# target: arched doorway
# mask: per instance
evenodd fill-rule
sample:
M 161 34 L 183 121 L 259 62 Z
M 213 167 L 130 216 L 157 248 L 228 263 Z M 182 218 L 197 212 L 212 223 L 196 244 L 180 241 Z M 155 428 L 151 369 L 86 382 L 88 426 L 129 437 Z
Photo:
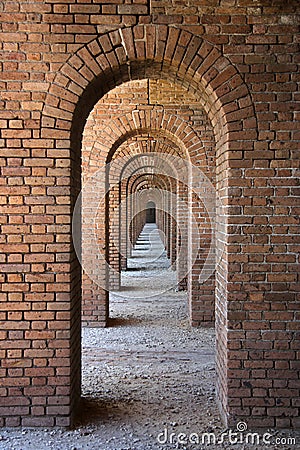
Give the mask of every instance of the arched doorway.
M 228 156 L 233 150 L 229 147 L 236 138 L 236 132 L 228 125 L 236 120 L 234 111 L 239 109 L 238 118 L 243 130 L 255 127 L 255 121 L 249 121 L 249 116 L 254 118 L 251 99 L 241 77 L 225 58 L 210 44 L 191 34 L 181 30 L 164 26 L 140 26 L 144 42 L 153 42 L 153 34 L 158 44 L 153 52 L 146 44 L 142 53 L 139 40 L 133 41 L 131 28 L 112 32 L 108 39 L 115 44 L 108 50 L 104 48 L 101 39 L 89 44 L 88 50 L 78 50 L 75 71 L 72 58 L 62 69 L 63 82 L 57 78 L 53 86 L 59 86 L 56 93 L 54 88 L 47 100 L 43 113 L 45 117 L 57 118 L 63 116 L 70 126 L 70 146 L 72 166 L 71 200 L 75 201 L 80 185 L 80 154 L 81 138 L 86 118 L 98 99 L 115 86 L 122 82 L 149 76 L 158 73 L 161 78 L 165 77 L 178 80 L 185 88 L 199 92 L 203 106 L 210 118 L 213 126 L 216 143 L 217 167 L 217 190 L 221 198 L 228 199 L 228 181 L 230 164 Z M 218 338 L 217 355 L 218 379 L 218 396 L 225 422 L 235 416 L 235 406 L 229 404 L 227 399 L 236 397 L 234 391 L 228 384 L 228 364 L 230 351 L 228 347 L 228 339 L 235 340 L 234 333 L 227 328 L 228 296 L 228 274 L 235 270 L 229 261 L 221 256 L 216 272 L 217 286 L 216 307 L 217 315 L 216 322 Z M 79 292 L 80 268 L 71 254 L 70 315 L 70 365 L 71 369 L 70 384 L 70 393 L 65 397 L 70 399 L 70 405 L 74 405 L 79 397 L 80 366 L 78 362 L 80 355 L 78 344 L 80 340 L 79 325 L 80 321 Z M 218 238 L 225 242 L 227 253 L 230 245 L 229 232 L 226 221 L 221 216 L 218 221 Z M 70 94 L 73 103 L 72 112 L 66 112 L 60 102 L 61 89 Z M 183 143 L 187 144 L 191 136 L 185 134 L 181 128 L 175 125 L 174 135 L 179 134 Z M 179 43 L 188 41 L 191 50 L 183 58 Z M 87 69 L 88 75 L 78 75 L 80 64 Z M 190 141 L 190 148 L 196 145 L 195 152 L 197 152 L 197 143 Z M 55 107 L 52 100 L 56 95 L 58 100 Z M 239 136 L 241 142 L 246 139 L 241 132 Z M 78 88 L 74 91 L 74 82 Z M 222 85 L 222 90 L 217 89 Z
M 153 201 L 149 201 L 146 206 L 146 222 L 149 223 L 155 223 L 156 221 L 156 206 L 154 202 Z

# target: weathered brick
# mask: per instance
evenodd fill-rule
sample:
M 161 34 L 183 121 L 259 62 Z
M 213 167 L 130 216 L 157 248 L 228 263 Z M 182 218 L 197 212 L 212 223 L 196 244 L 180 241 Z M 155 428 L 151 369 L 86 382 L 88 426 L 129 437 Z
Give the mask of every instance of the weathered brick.
M 198 198 L 191 200 L 192 209 L 202 226 L 202 252 L 192 246 L 193 234 L 181 236 L 183 245 L 197 256 L 188 281 L 182 279 L 182 286 L 188 288 L 191 308 L 190 319 L 193 326 L 213 321 L 216 300 L 218 350 L 217 354 L 219 403 L 224 405 L 229 422 L 240 415 L 252 426 L 289 426 L 296 423 L 300 404 L 291 406 L 290 399 L 298 396 L 286 388 L 287 380 L 296 383 L 295 375 L 298 278 L 298 167 L 297 153 L 299 137 L 298 92 L 298 6 L 292 15 L 282 15 L 279 5 L 254 8 L 250 1 L 230 2 L 204 1 L 160 2 L 108 0 L 88 4 L 78 0 L 55 2 L 4 2 L 1 14 L 0 143 L 1 302 L 1 359 L 7 370 L 2 393 L 8 406 L 0 425 L 13 426 L 69 426 L 71 380 L 80 379 L 77 373 L 70 374 L 68 347 L 79 348 L 79 335 L 71 329 L 71 262 L 75 258 L 70 252 L 70 206 L 79 189 L 80 150 L 84 178 L 104 163 L 110 148 L 116 149 L 113 159 L 154 149 L 184 156 L 186 151 L 192 163 L 205 172 L 216 185 L 225 205 L 226 223 L 221 233 L 226 248 L 216 272 L 216 291 L 214 278 L 200 286 L 198 278 L 207 253 L 210 231 Z M 105 324 L 107 309 L 105 292 L 83 277 L 84 320 L 91 325 Z M 176 262 L 178 240 L 172 233 L 174 223 L 162 213 L 157 219 L 166 236 L 166 252 Z M 130 239 L 135 241 L 145 219 L 139 214 L 130 226 Z M 112 241 L 109 247 L 110 263 L 118 268 L 121 257 Z M 19 397 L 19 404 L 9 403 L 14 387 L 26 388 L 26 397 Z M 35 364 L 37 371 L 14 366 L 17 360 Z M 41 347 L 45 339 L 49 339 L 49 349 L 57 349 L 57 358 L 47 359 L 52 353 Z M 80 130 L 84 127 L 86 114 L 97 104 L 87 121 L 81 149 Z M 118 227 L 108 223 L 110 235 L 117 239 Z M 98 229 L 99 241 L 106 243 L 104 226 Z M 279 408 L 274 405 L 280 389 L 283 404 Z M 178 274 L 187 263 L 183 257 L 177 265 Z M 85 88 L 98 77 L 99 81 L 83 95 Z M 264 379 L 274 385 L 274 391 L 262 383 Z M 148 188 L 152 185 L 146 177 L 143 181 Z M 37 23 L 37 8 L 43 20 Z M 126 245 L 121 241 L 122 251 L 126 256 Z M 79 279 L 78 267 L 72 276 Z M 241 377 L 253 387 L 242 384 Z M 136 188 L 134 176 L 130 188 Z M 112 196 L 112 208 L 118 198 Z M 47 381 L 54 384 L 48 391 Z M 61 376 L 55 377 L 53 367 Z M 29 356 L 24 360 L 24 348 Z

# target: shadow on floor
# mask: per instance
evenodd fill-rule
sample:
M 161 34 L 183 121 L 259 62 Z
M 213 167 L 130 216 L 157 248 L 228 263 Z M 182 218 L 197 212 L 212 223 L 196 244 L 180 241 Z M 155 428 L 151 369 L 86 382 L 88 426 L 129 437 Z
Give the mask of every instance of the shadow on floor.
M 119 317 L 117 318 L 109 318 L 108 323 L 108 327 L 112 327 L 133 326 L 137 324 L 139 324 L 143 322 L 143 319 L 140 319 L 136 317 L 130 317 L 122 318 L 124 317 Z

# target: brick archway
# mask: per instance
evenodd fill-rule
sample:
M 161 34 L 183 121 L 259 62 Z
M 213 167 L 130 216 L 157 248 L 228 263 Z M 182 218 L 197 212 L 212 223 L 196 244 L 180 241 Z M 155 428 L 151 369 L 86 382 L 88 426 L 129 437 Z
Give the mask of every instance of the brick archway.
M 44 116 L 52 119 L 51 126 L 55 137 L 55 124 L 58 119 L 64 121 L 66 127 L 71 131 L 70 138 L 74 161 L 78 160 L 80 137 L 84 124 L 84 119 L 98 99 L 111 88 L 122 82 L 141 77 L 153 76 L 153 69 L 162 76 L 173 77 L 181 82 L 188 89 L 200 90 L 204 108 L 213 124 L 217 150 L 217 169 L 221 185 L 220 194 L 227 198 L 228 192 L 227 188 L 228 170 L 232 162 L 236 163 L 242 159 L 242 142 L 246 141 L 246 148 L 251 148 L 251 141 L 256 135 L 254 111 L 248 90 L 237 70 L 220 53 L 214 46 L 188 32 L 165 26 L 140 25 L 135 27 L 115 31 L 99 37 L 81 49 L 64 65 L 51 86 L 44 110 Z M 232 417 L 232 408 L 228 408 L 228 399 L 231 395 L 228 389 L 227 368 L 228 349 L 227 344 L 229 338 L 226 330 L 227 286 L 224 281 L 227 277 L 226 272 L 230 273 L 230 265 L 226 262 L 222 267 L 223 274 L 217 278 L 218 287 L 217 308 L 219 312 L 217 319 L 217 330 L 219 337 L 217 349 L 218 369 L 218 396 L 223 416 L 226 421 Z M 119 128 L 122 129 L 122 120 L 117 123 L 116 136 L 120 136 Z M 132 116 L 126 118 L 129 122 L 135 124 Z M 238 149 L 235 143 L 239 140 Z M 51 135 L 51 129 L 46 131 Z M 240 161 L 241 167 L 245 163 Z
M 71 156 L 75 166 L 80 167 L 79 160 L 81 136 L 87 115 L 101 96 L 120 83 L 143 77 L 153 76 L 153 71 L 164 77 L 178 80 L 186 89 L 199 90 L 203 105 L 213 125 L 217 148 L 219 195 L 227 199 L 228 191 L 228 170 L 232 162 L 236 163 L 242 159 L 243 141 L 246 149 L 251 147 L 251 141 L 256 135 L 256 123 L 251 99 L 247 87 L 233 65 L 211 44 L 200 38 L 182 30 L 161 25 L 139 25 L 132 28 L 126 28 L 103 35 L 83 47 L 63 66 L 50 87 L 43 114 L 47 119 L 46 134 L 54 139 L 56 123 L 62 123 L 66 131 L 66 141 L 58 145 L 68 148 L 70 142 Z M 227 306 L 227 273 L 231 273 L 230 264 L 224 261 L 220 274 L 217 278 L 218 287 L 217 306 L 218 313 L 217 322 L 218 343 L 217 347 L 218 373 L 218 398 L 225 422 L 234 415 L 234 408 L 227 405 L 231 395 L 228 388 L 227 367 L 228 350 L 227 343 L 229 339 L 226 324 Z M 75 403 L 79 393 L 79 374 L 78 369 L 78 350 L 72 352 L 74 366 L 71 370 L 71 383 L 73 387 L 69 396 Z M 77 296 L 75 292 L 70 300 L 74 305 L 73 318 L 73 327 L 79 327 L 79 318 L 76 312 Z M 75 340 L 71 347 L 78 348 L 76 333 L 72 333 Z M 75 170 L 73 177 L 79 185 L 79 173 Z M 118 128 L 122 125 L 120 120 L 114 133 L 119 136 Z M 132 115 L 128 122 L 135 124 Z M 73 187 L 73 197 L 78 192 Z M 226 230 L 220 230 L 226 237 Z M 134 129 L 133 124 L 129 128 Z
M 123 82 L 151 75 L 156 68 L 159 74 L 170 79 L 179 79 L 187 89 L 201 90 L 202 102 L 214 127 L 217 140 L 232 131 L 236 132 L 242 129 L 232 125 L 245 121 L 249 124 L 244 129 L 255 129 L 255 122 L 250 126 L 249 118 L 254 118 L 254 111 L 250 95 L 246 86 L 236 68 L 221 54 L 217 48 L 200 37 L 174 27 L 169 27 L 162 25 L 138 25 L 132 28 L 124 28 L 101 36 L 80 49 L 63 66 L 51 85 L 45 103 L 43 115 L 54 119 L 45 126 L 52 129 L 58 119 L 64 122 L 65 130 L 70 129 L 76 112 L 80 109 L 81 120 L 85 118 L 98 99 L 113 87 Z M 141 62 L 147 62 L 146 66 L 141 67 Z M 188 52 L 185 51 L 188 44 Z
M 87 127 L 84 132 L 83 148 L 84 174 L 89 176 L 102 165 L 104 161 L 113 162 L 114 166 L 118 167 L 116 158 L 120 158 L 122 164 L 130 154 L 140 153 L 144 151 L 173 154 L 177 154 L 178 158 L 182 158 L 190 160 L 209 175 L 209 170 L 214 167 L 214 161 L 210 168 L 207 160 L 212 160 L 211 149 L 214 145 L 211 132 L 207 135 L 207 127 L 211 128 L 204 119 L 204 112 L 200 116 L 202 125 L 198 127 L 197 134 L 189 123 L 176 115 L 164 110 L 161 106 L 149 105 L 145 108 L 138 106 L 126 114 L 122 114 L 118 106 L 118 116 L 111 114 L 108 109 L 108 114 L 99 113 L 101 121 L 97 122 L 97 113 L 103 103 L 107 106 L 108 98 L 117 98 L 118 93 L 124 97 L 127 88 L 113 89 L 111 94 L 105 96 L 94 108 L 88 120 Z M 96 289 L 92 287 L 84 289 L 83 304 L 84 323 L 97 326 L 97 322 L 105 323 L 105 319 L 96 305 L 101 300 L 108 310 L 108 302 L 105 292 L 101 292 L 96 296 L 90 294 Z M 118 250 L 120 246 L 118 230 L 114 224 L 114 231 L 110 233 L 110 239 L 106 239 L 110 249 L 109 258 L 115 269 L 110 272 L 110 289 L 119 289 L 120 282 L 119 261 L 121 255 Z M 193 317 L 194 325 L 199 320 L 213 321 L 213 294 L 211 294 L 210 305 L 208 300 L 209 294 L 207 289 L 205 315 L 200 301 L 195 308 L 197 319 Z M 177 273 L 187 273 L 186 261 L 180 260 L 177 265 L 178 269 Z M 87 251 L 88 259 L 97 247 L 93 246 Z M 186 285 L 186 281 L 179 275 L 181 289 Z M 83 285 L 85 286 L 92 281 L 85 277 Z M 100 223 L 105 221 L 105 217 L 99 218 Z M 116 199 L 117 191 L 111 196 Z M 208 147 L 211 154 L 206 154 Z M 145 87 L 144 80 L 140 83 Z M 93 298 L 96 302 L 93 308 Z M 182 258 L 184 252 L 180 251 Z M 123 248 L 122 254 L 126 253 Z M 213 284 L 211 289 L 213 293 Z M 135 82 L 131 83 L 136 86 Z
M 80 190 L 80 154 L 82 134 L 86 119 L 95 103 L 108 91 L 123 82 L 144 77 L 157 76 L 178 81 L 185 89 L 199 91 L 203 106 L 213 125 L 217 149 L 217 172 L 219 195 L 234 205 L 235 197 L 228 183 L 230 167 L 243 167 L 253 148 L 252 142 L 256 135 L 256 123 L 251 99 L 247 87 L 235 67 L 220 52 L 217 48 L 203 39 L 179 28 L 162 25 L 140 25 L 133 27 L 120 29 L 100 36 L 81 48 L 64 64 L 51 82 L 42 113 L 42 126 L 32 145 L 51 149 L 51 156 L 55 161 L 55 168 L 52 172 L 59 182 L 48 190 L 48 195 L 53 197 L 52 215 L 61 215 L 53 225 L 53 229 L 62 223 L 65 228 L 61 231 L 71 239 L 70 219 L 73 205 Z M 48 366 L 42 369 L 46 381 L 42 387 L 31 386 L 22 393 L 16 394 L 14 385 L 10 386 L 16 395 L 11 398 L 12 411 L 8 413 L 13 417 L 27 415 L 30 407 L 32 415 L 26 424 L 49 426 L 53 425 L 68 426 L 72 421 L 80 395 L 80 268 L 70 243 L 60 244 L 58 235 L 54 250 L 51 242 L 47 247 L 41 263 L 47 266 L 48 273 L 42 274 L 46 291 L 39 307 L 44 307 L 44 317 L 50 327 L 43 338 L 51 348 L 44 348 L 42 353 L 49 358 Z M 229 302 L 230 275 L 237 271 L 232 262 L 224 259 L 218 270 L 217 324 L 218 340 L 217 356 L 218 366 L 218 396 L 224 420 L 229 421 L 239 414 L 239 408 L 228 401 L 237 397 L 235 384 L 230 382 L 238 376 L 238 368 L 231 368 L 231 379 L 228 372 L 231 349 L 227 341 L 247 343 L 247 338 L 235 335 L 235 320 Z M 222 230 L 228 249 L 234 246 L 235 230 Z M 23 344 L 31 345 L 43 332 L 35 331 Z M 27 320 L 38 320 L 39 311 L 25 312 Z M 42 408 L 34 408 L 34 399 L 37 395 L 45 400 Z M 68 198 L 71 206 L 70 210 L 60 204 L 61 197 Z M 28 348 L 28 357 L 38 354 L 40 350 L 34 347 Z M 16 397 L 19 405 L 26 404 L 24 408 L 14 409 Z M 240 294 L 243 274 L 235 291 Z M 29 302 L 23 305 L 24 311 L 31 310 Z M 28 262 L 34 262 L 34 256 L 29 255 Z M 233 283 L 231 283 L 230 296 L 234 294 Z M 244 378 L 249 382 L 249 370 Z M 30 217 L 34 221 L 40 218 Z M 228 318 L 231 322 L 228 330 Z M 26 382 L 31 382 L 28 375 Z
M 157 135 L 160 139 L 164 138 L 172 143 L 180 149 L 182 157 L 191 159 L 193 155 L 197 155 L 197 163 L 201 165 L 205 171 L 207 164 L 207 159 L 205 145 L 203 144 L 201 135 L 197 134 L 189 124 L 179 117 L 155 108 L 149 111 L 148 115 L 143 117 L 139 110 L 127 114 L 116 118 L 108 124 L 106 128 L 95 134 L 96 141 L 90 151 L 89 160 L 89 166 L 93 167 L 93 165 L 98 166 L 99 153 L 104 156 L 109 164 L 113 155 L 123 142 L 127 142 L 130 138 L 148 133 L 152 135 Z
M 171 192 L 175 197 L 176 193 L 177 183 L 176 167 L 172 166 L 172 160 L 169 161 L 170 166 L 167 171 L 164 176 L 160 174 L 159 166 L 162 160 L 149 157 L 152 153 L 143 152 L 134 154 L 123 167 L 121 170 L 120 177 L 124 174 L 125 179 L 121 186 L 121 195 L 120 197 L 121 203 L 125 201 L 127 206 L 128 202 L 128 194 L 131 198 L 132 193 L 140 189 L 140 184 L 136 186 L 137 182 L 141 183 L 141 180 L 148 189 L 155 186 L 163 191 Z M 162 207 L 159 215 L 156 216 L 158 228 L 162 230 L 166 238 L 167 248 L 167 254 L 170 259 L 171 265 L 177 262 L 177 283 L 180 283 L 180 275 L 179 266 L 184 267 L 185 262 L 181 251 L 180 259 L 176 251 L 178 219 L 175 225 L 175 219 L 176 211 L 174 206 L 168 210 L 168 221 L 169 227 L 160 220 L 162 211 Z M 123 214 L 120 223 L 121 240 L 119 245 L 121 246 L 123 240 L 123 250 L 122 255 L 129 255 L 131 247 L 136 241 L 141 230 L 141 226 L 145 226 L 146 214 L 142 215 L 142 220 L 136 230 L 133 226 L 130 234 L 126 231 L 130 229 L 128 225 L 128 207 L 123 209 Z M 148 162 L 144 160 L 142 164 L 140 161 L 142 155 L 148 155 Z M 166 154 L 162 152 L 164 165 L 168 164 Z M 122 257 L 122 267 L 127 268 L 126 258 Z M 160 200 L 156 199 L 157 205 L 162 205 L 161 195 L 159 196 Z M 137 151 L 141 150 L 137 145 Z M 181 170 L 185 169 L 184 164 Z M 163 146 L 164 151 L 166 146 Z M 171 222 L 172 224 L 172 232 L 171 229 Z M 158 163 L 156 168 L 156 162 Z

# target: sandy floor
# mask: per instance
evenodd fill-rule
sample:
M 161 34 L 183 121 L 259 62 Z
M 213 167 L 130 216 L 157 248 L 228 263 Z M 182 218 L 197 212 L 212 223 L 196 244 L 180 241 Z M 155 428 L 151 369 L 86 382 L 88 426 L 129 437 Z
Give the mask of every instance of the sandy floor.
M 109 450 L 186 449 L 283 449 L 300 449 L 299 434 L 292 431 L 280 432 L 270 429 L 270 445 L 249 445 L 244 442 L 244 434 L 240 443 L 232 445 L 225 438 L 225 443 L 220 442 L 223 429 L 215 401 L 214 329 L 191 329 L 188 323 L 186 308 L 186 293 L 176 292 L 175 272 L 171 271 L 161 243 L 156 232 L 151 232 L 148 228 L 142 235 L 130 263 L 130 269 L 123 275 L 121 291 L 110 295 L 111 305 L 111 326 L 106 329 L 84 328 L 83 333 L 82 405 L 75 430 L 46 429 L 0 430 L 0 450 L 48 449 L 63 450 L 88 449 Z M 296 438 L 297 444 L 277 444 L 276 439 L 281 439 Z M 203 433 L 211 433 L 209 446 Z M 262 440 L 263 432 L 261 431 L 258 439 Z

